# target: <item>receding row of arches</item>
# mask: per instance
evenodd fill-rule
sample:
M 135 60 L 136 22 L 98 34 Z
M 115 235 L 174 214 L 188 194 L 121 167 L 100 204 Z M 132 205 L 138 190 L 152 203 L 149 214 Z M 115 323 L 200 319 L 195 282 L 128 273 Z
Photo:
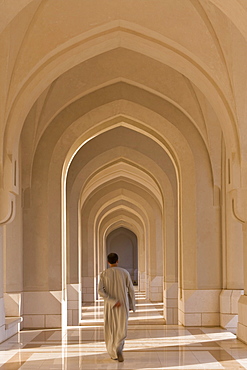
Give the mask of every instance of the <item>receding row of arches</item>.
M 136 233 L 139 241 L 138 285 L 144 289 L 151 300 L 163 300 L 164 284 L 171 287 L 172 297 L 167 294 L 165 316 L 168 323 L 178 323 L 178 295 L 183 312 L 183 291 L 194 290 L 205 290 L 217 292 L 213 300 L 217 300 L 221 290 L 220 213 L 217 187 L 214 183 L 212 164 L 205 143 L 198 130 L 185 115 L 177 111 L 176 125 L 172 124 L 161 113 L 132 101 L 116 98 L 121 84 L 117 83 L 112 102 L 103 102 L 67 126 L 57 126 L 57 119 L 53 119 L 56 136 L 60 132 L 60 137 L 54 138 L 51 125 L 45 130 L 36 148 L 31 170 L 31 176 L 24 173 L 22 177 L 25 183 L 29 178 L 30 185 L 25 189 L 24 240 L 26 246 L 25 255 L 35 255 L 31 264 L 29 256 L 24 262 L 24 281 L 28 290 L 38 289 L 58 292 L 60 283 L 55 269 L 62 270 L 63 292 L 69 285 L 78 286 L 77 308 L 69 310 L 69 324 L 78 322 L 81 297 L 82 301 L 95 299 L 98 273 L 105 267 L 106 236 L 109 228 L 124 227 Z M 26 133 L 33 121 L 30 114 L 23 129 L 23 142 L 27 143 Z M 75 307 L 74 294 L 67 293 L 69 305 Z M 55 249 L 54 258 L 49 253 L 50 244 Z M 61 242 L 63 259 L 56 261 L 61 249 Z M 213 234 L 204 232 L 209 229 L 216 230 Z M 120 91 L 127 87 L 124 82 Z M 39 230 L 34 235 L 31 230 Z M 35 264 L 35 277 L 32 272 Z M 61 236 L 61 218 L 63 231 Z M 25 162 L 22 167 L 26 171 Z M 241 269 L 237 272 L 241 277 Z
M 240 73 L 239 62 L 247 52 L 244 30 L 236 27 L 236 9 L 230 13 L 228 7 L 213 0 L 196 2 L 171 0 L 147 4 L 146 14 L 156 14 L 155 21 L 137 12 L 137 0 L 127 9 L 120 1 L 118 10 L 113 0 L 104 6 L 96 0 L 98 12 L 93 11 L 88 3 L 84 10 L 78 0 L 82 20 L 74 13 L 69 28 L 64 27 L 64 14 L 74 7 L 63 2 L 56 9 L 55 2 L 39 1 L 26 3 L 7 24 L 0 41 L 4 48 L 7 72 L 1 81 L 7 92 L 0 95 L 4 103 L 4 129 L 0 136 L 3 146 L 0 157 L 1 173 L 0 238 L 5 265 L 0 304 L 7 316 L 23 317 L 23 328 L 62 327 L 81 324 L 81 304 L 97 300 L 97 284 L 100 272 L 105 269 L 107 252 L 117 251 L 121 264 L 130 272 L 133 282 L 150 300 L 163 302 L 166 324 L 207 326 L 220 325 L 236 329 L 238 318 L 238 298 L 243 294 L 246 272 L 244 258 L 246 209 L 245 205 L 246 153 L 243 125 L 245 110 L 242 97 L 245 76 Z M 241 52 L 230 53 L 231 47 L 221 30 L 230 29 L 241 47 Z M 5 46 L 17 28 L 20 32 L 12 52 Z M 172 24 L 186 25 L 190 37 L 184 37 L 184 30 Z M 240 328 L 247 327 L 242 314 Z M 160 13 L 169 15 L 164 23 Z M 16 263 L 16 255 L 21 259 L 21 264 Z M 130 9 L 135 9 L 135 20 Z

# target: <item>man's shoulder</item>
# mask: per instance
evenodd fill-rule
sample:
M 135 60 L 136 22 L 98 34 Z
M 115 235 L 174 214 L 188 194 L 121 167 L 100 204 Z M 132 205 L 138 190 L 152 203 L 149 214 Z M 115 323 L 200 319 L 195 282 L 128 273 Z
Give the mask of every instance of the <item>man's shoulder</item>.
M 109 275 L 110 275 L 114 272 L 112 271 L 118 272 L 125 275 L 129 275 L 129 272 L 124 268 L 117 266 L 116 267 L 112 267 L 105 270 L 101 272 L 100 276 L 103 277 Z
M 121 267 L 120 267 L 118 267 L 116 268 L 124 274 L 129 275 L 128 269 L 127 271 L 126 269 Z

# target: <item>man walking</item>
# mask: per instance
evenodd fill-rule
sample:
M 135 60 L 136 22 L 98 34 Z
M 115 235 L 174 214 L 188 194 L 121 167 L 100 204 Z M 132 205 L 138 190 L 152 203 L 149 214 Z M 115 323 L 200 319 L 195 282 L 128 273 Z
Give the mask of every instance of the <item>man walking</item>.
M 110 267 L 101 273 L 98 289 L 98 293 L 104 300 L 104 328 L 106 347 L 111 358 L 120 362 L 124 361 L 122 353 L 125 339 L 127 335 L 127 328 L 129 312 L 130 308 L 135 312 L 135 299 L 134 288 L 128 271 L 122 268 L 118 267 L 118 255 L 115 253 L 111 253 L 107 256 L 107 260 Z

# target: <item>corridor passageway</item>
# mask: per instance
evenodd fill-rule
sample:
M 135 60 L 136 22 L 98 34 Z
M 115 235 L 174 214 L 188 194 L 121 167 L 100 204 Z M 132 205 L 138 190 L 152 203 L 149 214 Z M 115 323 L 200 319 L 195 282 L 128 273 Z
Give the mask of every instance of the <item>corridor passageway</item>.
M 70 362 L 89 361 L 92 368 L 95 361 L 108 368 L 116 365 L 109 363 L 102 343 L 102 302 L 98 301 L 97 288 L 100 274 L 107 266 L 107 253 L 111 251 L 119 253 L 119 265 L 127 269 L 140 296 L 138 313 L 131 315 L 129 337 L 126 343 L 126 367 L 136 360 L 138 368 L 153 366 L 160 368 L 166 363 L 194 366 L 221 366 L 216 362 L 221 358 L 224 366 L 230 363 L 237 352 L 246 349 L 235 337 L 247 344 L 247 72 L 247 0 L 1 0 L 0 5 L 0 342 L 4 348 L 19 339 L 22 350 L 5 354 L 6 360 L 20 358 L 32 367 L 32 361 L 52 361 L 70 369 Z
M 69 327 L 63 335 L 61 329 L 25 330 L 0 345 L 0 369 L 33 369 L 92 370 L 99 369 L 103 370 L 110 369 L 146 370 L 181 369 L 199 370 L 214 369 L 225 369 L 234 370 L 247 369 L 247 345 L 237 340 L 235 334 L 218 327 L 211 328 L 201 327 L 184 327 L 176 325 L 165 325 L 162 315 L 163 305 L 149 302 L 142 293 L 136 292 L 137 308 L 136 313 L 130 313 L 128 335 L 125 345 L 124 356 L 125 360 L 122 364 L 110 359 L 105 349 L 102 315 L 103 309 L 103 302 L 99 301 L 94 304 L 83 307 L 83 314 L 82 327 Z

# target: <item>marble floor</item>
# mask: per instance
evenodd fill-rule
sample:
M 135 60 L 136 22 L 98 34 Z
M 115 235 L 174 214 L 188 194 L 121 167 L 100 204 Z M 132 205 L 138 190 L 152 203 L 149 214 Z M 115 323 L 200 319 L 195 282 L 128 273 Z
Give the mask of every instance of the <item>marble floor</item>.
M 64 333 L 60 329 L 40 330 L 24 330 L 0 345 L 0 369 L 10 370 L 21 369 L 64 369 L 68 370 L 79 369 L 88 370 L 103 369 L 133 369 L 137 370 L 188 369 L 247 369 L 247 345 L 237 340 L 234 334 L 218 327 L 211 328 L 199 327 L 183 327 L 175 325 L 165 325 L 162 315 L 162 304 L 153 304 L 146 300 L 144 295 L 136 292 L 137 302 L 137 312 L 130 315 L 128 333 L 124 351 L 124 362 L 120 363 L 110 359 L 105 349 L 103 330 L 103 301 L 88 305 L 84 305 L 83 309 L 81 326 L 75 327 L 69 327 Z

